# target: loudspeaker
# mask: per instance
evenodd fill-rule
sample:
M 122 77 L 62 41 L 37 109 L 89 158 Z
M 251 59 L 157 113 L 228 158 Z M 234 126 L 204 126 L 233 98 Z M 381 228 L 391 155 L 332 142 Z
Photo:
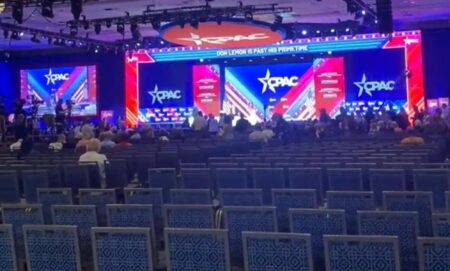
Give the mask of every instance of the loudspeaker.
M 392 0 L 377 0 L 376 3 L 377 10 L 378 24 L 378 31 L 381 33 L 391 33 L 394 31 L 393 26 L 393 21 L 392 4 Z

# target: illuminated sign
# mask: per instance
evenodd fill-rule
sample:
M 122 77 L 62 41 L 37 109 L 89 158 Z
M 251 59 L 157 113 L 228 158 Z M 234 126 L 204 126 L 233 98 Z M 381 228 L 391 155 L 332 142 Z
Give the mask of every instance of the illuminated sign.
M 287 77 L 288 76 L 282 77 L 271 77 L 270 71 L 271 70 L 267 69 L 265 77 L 257 79 L 263 84 L 262 93 L 265 93 L 268 89 L 274 93 L 276 93 L 276 89 L 280 87 L 292 87 L 297 86 L 299 78 L 297 76 Z
M 360 82 L 355 82 L 354 84 L 359 87 L 358 97 L 361 97 L 364 93 L 371 97 L 372 97 L 372 92 L 377 91 L 393 91 L 395 88 L 396 82 L 392 80 L 390 81 L 367 81 L 367 77 L 364 73 L 363 76 Z
M 59 74 L 53 74 L 52 69 L 49 69 L 48 74 L 46 74 L 44 75 L 47 80 L 47 84 L 48 86 L 51 82 L 52 86 L 53 84 L 54 86 L 57 81 L 67 81 L 69 78 L 69 73 Z
M 155 87 L 153 91 L 148 92 L 152 97 L 152 104 L 154 104 L 157 102 L 161 104 L 163 104 L 165 100 L 172 99 L 181 99 L 181 91 L 179 90 L 159 90 L 158 85 L 155 85 Z

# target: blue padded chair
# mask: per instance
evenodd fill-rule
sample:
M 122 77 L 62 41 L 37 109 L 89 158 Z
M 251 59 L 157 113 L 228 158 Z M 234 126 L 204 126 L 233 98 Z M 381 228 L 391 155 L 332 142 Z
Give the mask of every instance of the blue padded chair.
M 252 174 L 253 178 L 253 188 L 259 188 L 263 190 L 263 203 L 267 205 L 271 205 L 271 190 L 277 188 L 285 188 L 285 181 L 284 172 L 283 168 L 253 168 Z
M 291 232 L 298 233 L 306 233 L 311 235 L 314 262 L 316 270 L 324 270 L 323 261 L 323 235 L 326 234 L 340 234 L 338 235 L 346 234 L 346 222 L 344 210 L 318 209 L 289 209 L 290 226 Z
M 0 171 L 0 203 L 19 203 L 21 199 L 21 195 L 19 187 L 19 182 L 18 177 L 16 171 L 2 171 L 4 170 Z
M 277 232 L 276 211 L 275 207 L 262 207 L 256 206 L 238 207 L 232 206 L 234 207 L 223 207 L 223 214 L 224 226 L 229 232 L 229 241 L 231 252 L 231 260 L 233 265 L 241 265 L 243 260 L 242 255 L 242 231 Z
M 429 191 L 433 193 L 434 204 L 435 208 L 440 209 L 446 209 L 445 195 L 445 191 L 449 190 L 449 171 L 446 169 L 413 169 L 414 183 L 414 189 L 417 191 Z
M 151 204 L 153 208 L 154 221 L 156 234 L 157 236 L 162 238 L 163 232 L 163 215 L 162 211 L 163 201 L 163 188 L 124 188 L 125 204 Z
M 172 189 L 170 192 L 171 203 L 174 204 L 212 204 L 211 190 L 207 189 Z
M 23 233 L 23 225 L 31 224 L 36 225 L 44 224 L 44 220 L 43 216 L 42 205 L 38 204 L 28 205 L 23 205 L 19 204 L 15 205 L 7 205 L 5 204 L 1 206 L 2 212 L 2 220 L 4 224 L 11 224 L 13 228 L 14 239 L 16 251 L 17 259 L 25 259 L 25 255 Z
M 212 180 L 212 174 L 210 169 L 208 168 L 184 168 L 182 169 L 181 170 L 182 186 L 183 188 L 192 189 L 212 189 L 214 188 Z
M 175 168 L 160 168 L 156 169 L 148 169 L 148 179 L 149 187 L 154 188 L 162 188 L 163 194 L 163 198 L 165 203 L 170 202 L 170 195 L 169 190 L 177 187 L 177 183 L 176 170 Z
M 90 188 L 91 186 L 89 169 L 87 165 L 79 165 L 75 164 L 69 165 L 67 164 L 63 166 L 64 172 L 64 182 L 66 187 L 70 187 L 71 188 L 73 193 L 77 194 L 79 189 L 82 188 Z
M 219 200 L 222 206 L 262 206 L 263 204 L 262 193 L 262 189 L 228 189 L 222 188 L 219 193 Z
M 106 208 L 106 204 L 114 204 L 117 202 L 116 193 L 115 189 L 79 189 L 79 203 L 82 205 L 95 205 L 97 208 L 97 212 L 98 222 L 99 226 L 107 226 Z
M 428 238 L 418 237 L 418 249 L 419 271 L 431 271 L 450 270 L 450 238 Z
M 57 270 L 60 271 L 81 271 L 82 267 L 80 257 L 80 250 L 77 230 L 76 226 L 29 225 L 28 225 L 23 226 L 26 253 L 27 265 L 28 270 L 39 271 Z
M 321 168 L 289 168 L 289 188 L 294 189 L 315 189 L 317 194 L 318 203 L 322 202 L 323 194 L 323 173 Z
M 176 228 L 214 228 L 215 226 L 214 220 L 215 216 L 215 212 L 212 205 L 185 205 L 187 204 L 179 205 L 167 204 L 163 207 L 164 211 L 164 215 L 165 227 Z
M 166 253 L 167 271 L 201 270 L 216 271 L 231 271 L 229 244 L 228 241 L 228 230 L 206 229 L 183 229 L 165 228 Z
M 363 184 L 362 171 L 361 169 L 341 168 L 329 168 L 327 172 L 328 174 L 329 190 L 334 191 L 363 191 Z
M 52 224 L 51 205 L 70 205 L 73 203 L 72 190 L 71 188 L 37 188 L 37 199 L 38 203 L 42 204 L 43 208 L 44 218 L 46 224 Z
M 325 257 L 326 271 L 365 271 L 369 270 L 374 271 L 401 271 L 400 267 L 399 246 L 397 237 L 391 236 L 354 236 L 324 235 Z
M 153 259 L 153 254 L 151 242 L 151 234 L 150 229 L 146 228 L 92 228 L 92 247 L 94 258 L 95 271 L 125 270 L 142 271 L 152 271 L 154 266 Z
M 289 232 L 289 209 L 293 208 L 306 209 L 313 209 L 318 207 L 317 203 L 316 192 L 314 189 L 272 189 L 272 204 L 276 207 L 279 231 L 285 232 Z
M 405 170 L 403 169 L 370 169 L 369 174 L 370 190 L 374 192 L 375 202 L 378 207 L 381 207 L 383 204 L 383 198 L 382 191 L 406 191 L 406 187 Z
M 399 241 L 401 264 L 403 271 L 417 271 L 417 249 L 416 240 L 419 234 L 418 212 L 386 211 L 358 211 L 357 218 L 358 216 L 358 222 L 359 234 L 364 235 L 390 235 L 397 236 Z
M 38 169 L 43 169 L 47 171 L 48 178 L 49 182 L 49 187 L 56 188 L 64 187 L 63 186 L 62 174 L 61 165 L 57 164 L 37 164 L 36 167 Z
M 107 161 L 105 164 L 105 173 L 106 177 L 105 181 L 106 185 L 106 188 L 112 188 L 119 189 L 127 186 L 129 179 L 128 181 L 127 166 L 126 161 L 122 160 L 110 160 L 112 161 Z
M 96 205 L 52 205 L 51 209 L 52 211 L 52 218 L 54 225 L 74 225 L 78 227 L 80 249 L 81 251 L 81 257 L 83 262 L 87 263 L 92 261 L 91 235 L 90 232 L 91 228 L 98 226 L 96 211 Z
M 450 214 L 448 213 L 436 213 L 432 215 L 433 232 L 433 236 L 436 237 L 446 237 L 450 238 Z
M 248 232 L 243 232 L 242 234 L 244 251 L 244 262 L 245 270 L 252 271 L 273 270 L 296 271 L 313 271 L 313 263 L 311 243 L 311 237 L 307 234 L 284 233 Z
M 156 166 L 156 160 L 155 153 L 151 153 L 141 154 L 137 153 L 134 160 L 134 165 L 140 182 L 144 182 L 148 180 L 149 169 L 157 167 Z
M 345 191 L 327 191 L 327 207 L 331 209 L 341 209 L 345 210 L 346 215 L 347 227 L 347 233 L 352 234 L 357 234 L 358 230 L 357 223 L 357 219 L 356 215 L 358 210 L 374 210 L 375 208 L 374 196 L 373 192 Z
M 433 235 L 432 224 L 432 214 L 434 210 L 433 205 L 433 196 L 432 192 L 383 192 L 384 202 L 384 209 L 392 211 L 417 211 L 419 216 L 419 224 L 420 234 L 423 236 L 427 236 L 431 237 Z
M 245 168 L 217 168 L 216 167 L 215 172 L 217 187 L 219 190 L 223 188 L 247 188 L 247 169 Z
M 37 188 L 47 188 L 49 185 L 49 180 L 47 170 L 22 170 L 21 175 L 24 191 L 25 199 L 27 203 L 37 203 Z
M 14 242 L 13 229 L 12 225 L 0 224 L 0 270 L 5 271 L 17 271 L 17 264 L 15 248 Z

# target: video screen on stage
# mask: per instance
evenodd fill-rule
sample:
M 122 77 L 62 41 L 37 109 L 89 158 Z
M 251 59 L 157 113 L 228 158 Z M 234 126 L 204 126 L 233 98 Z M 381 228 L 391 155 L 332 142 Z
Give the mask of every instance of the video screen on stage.
M 171 123 L 170 122 L 176 123 L 183 122 L 193 107 L 192 88 L 192 66 L 187 63 L 179 62 L 174 63 L 147 63 L 139 65 L 139 78 L 138 82 L 139 96 L 139 108 L 141 115 L 151 122 Z
M 73 67 L 57 67 L 20 70 L 20 98 L 26 101 L 24 108 L 27 112 L 31 110 L 33 97 L 39 104 L 37 115 L 41 116 L 45 114 L 54 114 L 56 105 L 59 100 L 63 101 L 65 106 L 72 103 L 71 116 L 92 116 L 97 114 L 97 83 L 96 66 L 75 66 Z

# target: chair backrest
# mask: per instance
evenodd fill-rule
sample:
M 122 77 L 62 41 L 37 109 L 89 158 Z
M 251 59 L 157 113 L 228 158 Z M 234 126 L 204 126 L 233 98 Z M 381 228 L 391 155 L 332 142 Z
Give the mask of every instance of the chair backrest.
M 27 203 L 37 203 L 37 188 L 47 188 L 49 185 L 49 180 L 47 170 L 43 170 L 22 170 L 21 175 L 23 185 L 24 193 L 25 198 Z
M 256 206 L 238 207 L 232 206 L 234 207 L 223 207 L 223 219 L 225 228 L 229 230 L 229 242 L 230 244 L 232 263 L 242 263 L 242 231 L 248 231 L 277 232 L 276 210 L 275 207 L 264 207 Z
M 156 167 L 156 160 L 155 153 L 150 153 L 146 154 L 136 154 L 134 161 L 134 165 L 136 169 L 137 175 L 138 173 L 138 178 L 140 182 L 144 182 L 149 179 L 148 178 L 148 170 Z
M 384 209 L 394 211 L 417 211 L 419 216 L 419 224 L 420 234 L 423 236 L 433 236 L 432 225 L 432 214 L 434 210 L 433 205 L 433 196 L 432 192 L 383 192 L 384 204 Z
M 398 238 L 391 236 L 352 236 L 324 235 L 325 257 L 326 271 L 364 271 L 368 270 L 375 271 L 401 271 L 400 264 Z
M 242 232 L 244 255 L 244 264 L 245 270 L 274 270 L 297 271 L 314 271 L 311 242 L 311 236 L 307 234 L 283 233 L 249 232 Z
M 188 265 L 191 270 L 226 271 L 231 271 L 230 254 L 228 239 L 228 230 L 206 229 L 183 229 L 165 228 L 166 255 L 167 270 L 184 270 Z
M 216 168 L 215 171 L 216 180 L 217 186 L 219 190 L 223 188 L 247 188 L 247 169 L 245 168 L 233 168 L 229 167 L 231 168 Z
M 83 205 L 96 205 L 97 211 L 98 222 L 100 226 L 106 226 L 107 222 L 106 211 L 106 204 L 115 204 L 117 201 L 116 193 L 115 189 L 79 189 L 79 203 Z
M 94 258 L 94 266 L 96 271 L 119 270 L 152 271 L 154 266 L 153 262 L 153 254 L 151 242 L 151 231 L 147 228 L 92 228 L 92 247 Z
M 347 191 L 327 191 L 327 207 L 331 209 L 341 209 L 345 210 L 346 215 L 347 227 L 347 233 L 352 234 L 357 234 L 358 229 L 357 224 L 357 211 L 362 210 L 374 210 L 375 208 L 374 196 L 373 192 Z
M 126 187 L 127 183 L 128 185 L 127 166 L 126 161 L 120 160 L 113 160 L 111 161 L 107 161 L 105 164 L 105 169 L 106 181 L 105 179 L 106 184 L 106 188 L 121 188 Z
M 212 176 L 211 170 L 208 168 L 181 168 L 182 187 L 189 189 L 213 189 Z
M 17 271 L 17 264 L 15 248 L 14 242 L 14 238 L 12 225 L 0 224 L 0 252 L 1 250 L 0 257 L 0 270 L 5 271 Z
M 158 168 L 156 169 L 148 169 L 148 177 L 149 187 L 154 188 L 162 188 L 164 202 L 170 202 L 170 195 L 169 190 L 177 187 L 176 168 Z
M 271 190 L 275 188 L 285 188 L 286 186 L 285 181 L 284 172 L 283 168 L 253 168 L 252 174 L 253 184 L 253 188 L 259 188 L 263 190 L 263 203 L 269 205 L 270 205 L 271 201 Z
M 0 171 L 0 203 L 19 203 L 21 199 L 21 194 L 19 188 L 19 182 L 18 177 L 16 171 L 8 170 L 10 171 L 2 171 L 4 170 Z
M 433 233 L 434 238 L 435 237 L 450 237 L 450 214 L 448 213 L 436 213 L 432 215 Z
M 289 209 L 293 208 L 308 209 L 313 209 L 318 207 L 316 195 L 316 191 L 313 189 L 272 189 L 272 204 L 276 207 L 277 213 L 279 231 L 289 232 Z
M 316 270 L 323 270 L 323 234 L 346 234 L 346 227 L 345 210 L 317 209 L 289 209 L 290 226 L 291 232 L 298 233 L 304 233 L 311 234 L 312 245 L 314 261 L 316 266 Z
M 226 189 L 224 188 L 219 190 L 219 200 L 222 206 L 262 206 L 263 204 L 262 193 L 262 189 Z
M 80 188 L 89 188 L 91 187 L 89 174 L 89 168 L 85 165 L 80 165 L 74 164 L 70 165 L 66 164 L 64 166 L 64 174 L 65 186 L 69 187 L 73 190 L 71 191 L 76 194 Z
M 289 168 L 289 188 L 296 189 L 315 189 L 317 193 L 317 198 L 321 203 L 323 196 L 323 173 L 321 168 Z
M 450 258 L 450 238 L 430 238 L 418 237 L 418 251 L 419 271 L 425 271 L 448 270 L 450 266 L 449 260 Z
M 38 169 L 43 169 L 47 170 L 48 177 L 49 181 L 49 187 L 58 188 L 63 186 L 61 165 L 57 164 L 37 164 L 36 167 Z
M 374 193 L 376 205 L 380 207 L 383 203 L 383 199 L 382 192 L 385 191 L 406 191 L 406 186 L 405 169 L 369 169 L 369 176 L 370 188 Z
M 23 229 L 24 235 L 27 264 L 27 269 L 35 271 L 60 270 L 74 270 L 81 271 L 80 249 L 78 239 L 77 226 L 71 226 L 28 225 L 24 225 Z
M 161 168 L 177 168 L 179 164 L 178 157 L 178 153 L 175 151 L 161 151 L 156 154 L 157 158 L 156 163 L 156 167 Z
M 153 212 L 155 224 L 155 229 L 157 236 L 162 236 L 164 224 L 163 226 L 163 215 L 162 211 L 163 201 L 163 188 L 124 188 L 125 204 L 151 204 L 153 208 Z
M 214 209 L 212 205 L 185 205 L 187 204 L 179 205 L 171 204 L 167 204 L 163 206 L 164 211 L 164 215 L 165 227 L 176 228 L 214 228 L 215 226 L 214 217 L 215 219 L 215 213 Z
M 449 190 L 449 183 L 450 177 L 448 169 L 413 169 L 414 183 L 414 189 L 417 191 L 429 191 L 433 193 L 434 204 L 435 208 L 440 209 L 446 209 L 445 191 Z
M 403 270 L 417 270 L 417 250 L 416 239 L 419 234 L 419 229 L 418 212 L 387 211 L 358 211 L 357 215 L 358 219 L 359 234 L 364 235 L 389 235 L 398 236 L 402 268 L 407 268 Z
M 5 224 L 11 224 L 13 228 L 14 239 L 16 251 L 16 254 L 19 259 L 25 259 L 24 243 L 22 226 L 29 224 L 37 225 L 44 224 L 44 220 L 43 216 L 42 205 L 38 204 L 13 204 L 9 205 L 5 204 L 1 206 L 2 214 L 2 222 Z
M 51 224 L 52 220 L 51 205 L 56 204 L 72 204 L 73 200 L 72 193 L 72 189 L 68 188 L 38 188 L 36 192 L 37 196 L 37 202 L 42 204 L 42 208 L 44 213 L 44 219 L 46 224 Z
M 334 191 L 363 191 L 363 185 L 362 170 L 353 168 L 329 168 L 328 171 L 329 190 Z
M 171 189 L 170 192 L 171 203 L 174 204 L 212 204 L 211 191 L 208 189 Z

